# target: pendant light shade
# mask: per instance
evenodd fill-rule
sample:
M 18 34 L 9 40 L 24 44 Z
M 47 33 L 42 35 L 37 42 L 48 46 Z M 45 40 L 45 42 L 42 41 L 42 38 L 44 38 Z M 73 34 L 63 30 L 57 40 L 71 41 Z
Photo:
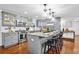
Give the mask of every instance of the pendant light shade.
M 55 17 L 54 13 L 56 12 L 53 12 L 51 8 L 48 9 L 47 6 L 47 4 L 43 4 L 44 8 L 44 10 L 43 8 L 44 14 L 42 14 L 46 16 L 45 17 L 50 19 Z
M 44 4 L 44 12 L 47 12 L 46 6 L 48 5 L 46 4 Z

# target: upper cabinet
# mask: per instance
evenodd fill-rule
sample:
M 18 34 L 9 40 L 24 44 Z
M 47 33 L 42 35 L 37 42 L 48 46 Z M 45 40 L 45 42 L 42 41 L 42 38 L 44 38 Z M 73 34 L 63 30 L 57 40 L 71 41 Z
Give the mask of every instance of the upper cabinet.
M 33 21 L 31 17 L 27 17 L 20 15 L 16 15 L 8 12 L 2 11 L 2 26 L 11 26 L 24 27 L 33 27 L 34 25 Z
M 37 27 L 40 27 L 47 26 L 47 23 L 51 20 L 49 19 L 38 19 L 36 23 L 37 23 Z
M 16 15 L 6 12 L 3 11 L 2 14 L 2 25 L 5 26 L 16 26 Z
M 26 23 L 26 27 L 34 27 L 35 25 L 33 21 L 33 18 L 29 17 L 27 17 Z
M 17 23 L 17 27 L 33 27 L 34 26 L 33 19 L 30 17 L 18 16 Z
M 26 27 L 27 17 L 19 16 L 17 20 L 17 26 L 20 27 Z

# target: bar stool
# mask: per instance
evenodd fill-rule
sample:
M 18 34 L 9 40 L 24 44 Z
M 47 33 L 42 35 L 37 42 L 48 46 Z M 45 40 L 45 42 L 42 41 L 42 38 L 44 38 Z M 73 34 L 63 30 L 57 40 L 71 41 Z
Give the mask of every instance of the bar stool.
M 55 49 L 56 53 L 60 53 L 60 49 L 61 50 L 63 45 L 63 41 L 62 36 L 63 36 L 63 32 L 61 30 L 61 32 L 52 37 L 52 39 L 50 39 L 46 42 L 45 43 L 44 53 L 48 52 L 46 50 L 47 45 L 48 46 L 47 50 L 51 49 L 53 53 L 53 49 Z
M 59 36 L 60 42 L 60 50 L 61 50 L 63 45 L 63 41 L 62 36 L 63 36 L 63 32 L 60 32 Z
M 46 52 L 46 47 L 48 46 L 48 49 L 47 50 L 48 50 L 51 49 L 53 53 L 53 49 L 54 51 L 55 49 L 56 53 L 59 53 L 59 49 L 58 42 L 59 36 L 57 35 L 55 36 L 53 36 L 51 40 L 50 38 L 47 42 L 45 42 L 44 54 L 46 54 L 47 51 Z
M 52 53 L 54 48 L 56 53 L 60 53 L 60 50 L 59 50 L 59 34 L 56 35 L 57 36 L 52 38 L 52 40 L 54 40 L 54 44 L 53 43 L 51 44 L 51 48 L 52 48 Z M 53 41 L 52 41 L 53 42 Z
M 45 55 L 50 48 L 51 42 L 50 38 L 46 43 L 45 41 L 44 53 Z M 48 49 L 47 47 L 48 45 Z M 47 52 L 46 50 L 47 48 Z

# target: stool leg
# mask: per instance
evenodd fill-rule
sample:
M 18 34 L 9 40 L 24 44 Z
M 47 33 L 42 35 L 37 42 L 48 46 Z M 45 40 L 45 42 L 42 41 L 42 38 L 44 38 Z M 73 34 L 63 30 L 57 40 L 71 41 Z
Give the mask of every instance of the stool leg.
M 44 54 L 46 53 L 46 45 L 45 43 Z
M 57 53 L 60 54 L 60 45 L 57 49 Z
M 49 51 L 49 44 L 48 46 L 48 53 Z
M 60 49 L 61 45 L 59 41 L 59 44 L 57 46 L 57 53 L 60 54 Z
M 53 46 L 52 49 L 52 53 L 54 54 L 58 53 L 57 52 L 56 46 Z
M 54 54 L 54 48 L 52 47 L 51 46 L 52 54 Z
M 59 47 L 55 46 L 55 50 L 57 51 L 55 51 L 57 55 L 58 51 L 58 48 Z
M 50 45 L 50 50 L 52 55 L 53 49 Z

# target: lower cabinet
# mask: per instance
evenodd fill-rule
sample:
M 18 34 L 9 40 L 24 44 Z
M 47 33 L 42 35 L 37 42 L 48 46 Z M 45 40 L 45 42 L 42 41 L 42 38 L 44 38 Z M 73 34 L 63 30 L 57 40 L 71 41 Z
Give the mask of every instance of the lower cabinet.
M 10 32 L 8 33 L 2 33 L 2 39 L 3 43 L 2 43 L 4 48 L 9 47 L 13 45 L 18 43 L 18 33 L 14 32 Z
M 75 39 L 75 32 L 64 32 L 63 34 L 63 38 L 66 38 Z

